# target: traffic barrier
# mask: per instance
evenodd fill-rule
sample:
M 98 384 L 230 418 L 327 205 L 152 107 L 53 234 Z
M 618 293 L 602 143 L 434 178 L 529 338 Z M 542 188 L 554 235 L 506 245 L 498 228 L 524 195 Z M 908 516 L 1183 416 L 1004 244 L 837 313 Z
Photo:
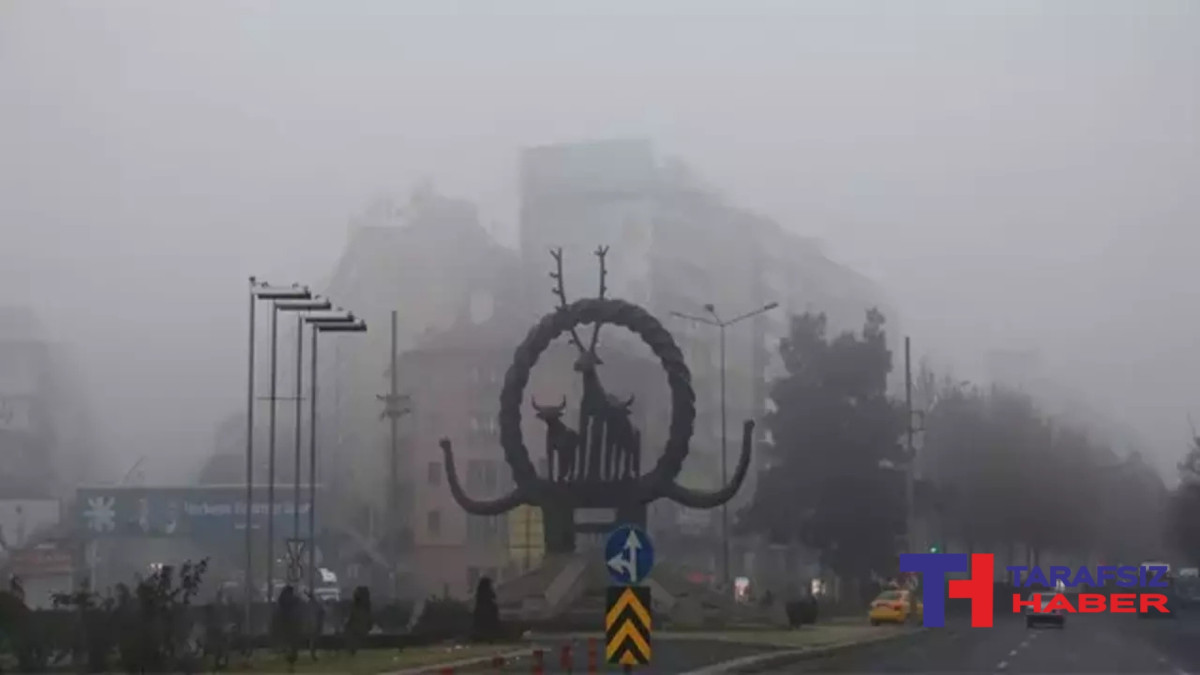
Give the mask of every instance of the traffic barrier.
M 560 665 L 561 671 L 569 674 L 573 672 L 573 663 L 571 646 L 568 642 L 561 647 L 560 658 Z
M 543 675 L 544 671 L 544 651 L 541 649 L 535 649 L 532 653 L 532 671 L 533 675 Z
M 589 638 L 587 642 L 587 673 L 598 673 L 598 640 L 595 638 Z
M 494 655 L 491 664 L 493 669 L 498 671 L 502 671 L 505 665 L 505 659 L 503 655 Z
M 441 675 L 453 675 L 454 671 L 453 667 L 448 666 L 443 668 L 439 671 Z

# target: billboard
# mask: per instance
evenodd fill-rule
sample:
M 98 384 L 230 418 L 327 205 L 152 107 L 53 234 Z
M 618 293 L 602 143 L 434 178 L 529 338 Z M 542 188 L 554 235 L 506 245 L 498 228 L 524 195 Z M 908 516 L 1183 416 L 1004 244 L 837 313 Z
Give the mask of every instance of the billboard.
M 225 538 L 232 534 L 245 531 L 246 513 L 245 486 L 163 487 L 138 487 L 83 487 L 77 491 L 73 517 L 78 530 L 85 537 L 156 537 Z M 293 520 L 297 511 L 294 503 L 292 485 L 275 487 L 273 514 L 275 532 L 282 538 L 292 531 Z M 266 486 L 256 486 L 250 524 L 253 529 L 265 531 L 269 513 Z M 300 526 L 305 530 L 311 505 L 307 486 L 302 486 L 299 505 Z
M 74 570 L 73 558 L 70 550 L 60 546 L 56 543 L 48 542 L 31 548 L 14 552 L 9 562 L 12 573 L 22 579 L 56 576 L 70 576 Z

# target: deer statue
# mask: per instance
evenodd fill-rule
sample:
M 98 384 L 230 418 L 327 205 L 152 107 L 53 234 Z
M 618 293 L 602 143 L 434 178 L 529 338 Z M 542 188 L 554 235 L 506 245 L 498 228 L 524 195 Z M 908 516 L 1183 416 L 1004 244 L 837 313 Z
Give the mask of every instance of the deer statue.
M 599 378 L 598 367 L 603 364 L 596 351 L 601 324 L 595 323 L 588 347 L 584 346 L 575 328 L 570 328 L 570 340 L 580 352 L 573 369 L 582 375 L 583 387 L 577 431 L 580 444 L 576 458 L 579 480 L 600 480 L 604 478 L 606 439 L 611 434 L 608 425 L 615 412 L 618 420 L 622 418 L 620 410 L 623 404 L 608 394 Z M 564 285 L 561 248 L 550 251 L 557 268 L 549 275 L 557 282 L 554 291 L 563 309 L 568 306 Z M 604 299 L 607 289 L 606 282 L 607 272 L 605 260 L 608 247 L 600 247 L 594 252 L 599 262 L 600 277 L 598 299 Z M 633 438 L 630 434 L 616 434 L 613 442 L 628 442 Z M 620 454 L 629 453 L 628 449 L 622 446 Z M 623 417 L 628 424 L 628 412 Z
M 572 477 L 575 471 L 576 455 L 579 444 L 579 436 L 576 431 L 566 426 L 562 421 L 567 402 L 564 395 L 562 403 L 556 406 L 540 406 L 535 399 L 531 397 L 531 404 L 535 410 L 537 418 L 543 421 L 547 427 L 545 444 L 547 456 L 547 480 L 565 481 Z M 554 473 L 557 459 L 558 473 Z
M 451 441 L 443 436 L 439 442 L 443 453 L 446 485 L 456 503 L 473 516 L 499 516 L 524 505 L 540 508 L 544 514 L 543 537 L 547 554 L 574 554 L 577 529 L 573 514 L 580 509 L 612 508 L 623 522 L 645 524 L 648 505 L 661 498 L 691 509 L 713 509 L 729 502 L 744 482 L 750 467 L 755 422 L 747 420 L 743 423 L 741 456 L 728 482 L 713 492 L 684 488 L 676 481 L 688 456 L 696 419 L 696 397 L 686 359 L 668 329 L 646 308 L 626 300 L 606 297 L 605 247 L 595 251 L 600 267 L 600 297 L 587 297 L 568 303 L 563 284 L 562 249 L 550 251 L 558 265 L 549 275 L 557 282 L 551 289 L 558 299 L 553 310 L 542 316 L 516 348 L 500 393 L 499 440 L 515 484 L 504 496 L 482 500 L 473 499 L 465 490 L 456 468 Z M 643 475 L 641 464 L 642 439 L 633 412 L 634 398 L 610 396 L 600 379 L 597 347 L 600 331 L 605 323 L 629 331 L 655 354 L 670 389 L 669 422 L 663 426 L 667 435 L 660 454 Z M 573 366 L 583 382 L 578 425 L 573 429 L 565 423 L 566 405 L 541 406 L 526 393 L 532 372 L 540 357 L 565 335 L 579 352 Z M 547 471 L 535 467 L 524 439 L 522 413 L 527 401 L 532 402 L 537 418 L 546 424 Z M 586 345 L 578 333 L 590 324 L 594 331 Z

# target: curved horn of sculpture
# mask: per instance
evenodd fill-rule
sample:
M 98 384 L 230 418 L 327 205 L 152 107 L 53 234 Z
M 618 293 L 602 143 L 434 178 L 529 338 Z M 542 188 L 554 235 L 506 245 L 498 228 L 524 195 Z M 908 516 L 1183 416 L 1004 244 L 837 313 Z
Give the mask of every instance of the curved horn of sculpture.
M 482 516 L 496 516 L 511 510 L 525 502 L 519 487 L 507 495 L 498 499 L 486 501 L 478 501 L 467 496 L 459 480 L 453 458 L 451 442 L 444 438 L 439 442 L 443 452 L 448 485 L 455 500 L 464 510 L 473 515 Z
M 563 395 L 562 402 L 556 406 L 542 406 L 537 403 L 536 397 L 532 396 L 530 400 L 532 407 L 539 413 L 561 414 L 566 409 L 567 403 L 566 395 Z
M 668 482 L 665 487 L 663 496 L 687 508 L 700 509 L 710 509 L 715 508 L 729 501 L 739 490 L 749 469 L 753 436 L 754 422 L 748 420 L 744 423 L 743 430 L 742 449 L 738 464 L 729 484 L 713 492 L 704 492 L 683 487 L 673 481 Z
M 631 395 L 628 400 L 622 403 L 622 407 L 627 409 L 631 408 L 634 402 L 636 397 L 635 395 Z

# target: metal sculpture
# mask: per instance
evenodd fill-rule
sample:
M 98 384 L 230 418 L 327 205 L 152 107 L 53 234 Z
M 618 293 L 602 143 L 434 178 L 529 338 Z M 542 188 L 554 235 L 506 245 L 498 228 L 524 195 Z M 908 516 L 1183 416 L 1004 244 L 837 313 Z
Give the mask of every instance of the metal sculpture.
M 449 439 L 441 439 L 448 485 L 455 500 L 471 515 L 497 516 L 524 504 L 542 508 L 547 553 L 573 552 L 575 539 L 574 510 L 582 508 L 614 508 L 620 522 L 644 524 L 646 504 L 663 497 L 688 508 L 712 509 L 730 500 L 741 486 L 749 467 L 754 422 L 744 422 L 740 460 L 729 483 L 712 493 L 683 487 L 676 480 L 688 453 L 695 420 L 695 399 L 690 372 L 674 339 L 658 319 L 636 304 L 606 296 L 606 246 L 594 251 L 599 263 L 599 295 L 569 303 L 564 287 L 562 249 L 552 251 L 556 271 L 550 272 L 559 306 L 540 320 L 517 348 L 500 394 L 500 442 L 517 486 L 510 494 L 487 502 L 469 498 L 459 480 Z M 641 433 L 632 420 L 634 397 L 622 399 L 607 392 L 598 374 L 603 362 L 597 352 L 600 330 L 605 323 L 633 331 L 653 351 L 666 375 L 671 394 L 671 409 L 668 438 L 660 458 L 649 473 L 642 474 Z M 540 406 L 530 399 L 537 418 L 546 424 L 547 476 L 539 476 L 533 465 L 521 429 L 521 406 L 533 366 L 554 340 L 565 333 L 579 353 L 574 365 L 583 382 L 577 427 L 573 430 L 563 422 L 567 400 L 556 406 Z M 576 328 L 592 324 L 594 330 L 586 347 Z
M 557 458 L 559 470 L 556 480 L 563 481 L 574 475 L 577 452 L 579 445 L 579 436 L 577 432 L 564 424 L 562 419 L 567 403 L 565 395 L 559 406 L 539 406 L 534 398 L 530 402 L 536 412 L 536 416 L 546 424 L 547 479 L 554 479 Z

